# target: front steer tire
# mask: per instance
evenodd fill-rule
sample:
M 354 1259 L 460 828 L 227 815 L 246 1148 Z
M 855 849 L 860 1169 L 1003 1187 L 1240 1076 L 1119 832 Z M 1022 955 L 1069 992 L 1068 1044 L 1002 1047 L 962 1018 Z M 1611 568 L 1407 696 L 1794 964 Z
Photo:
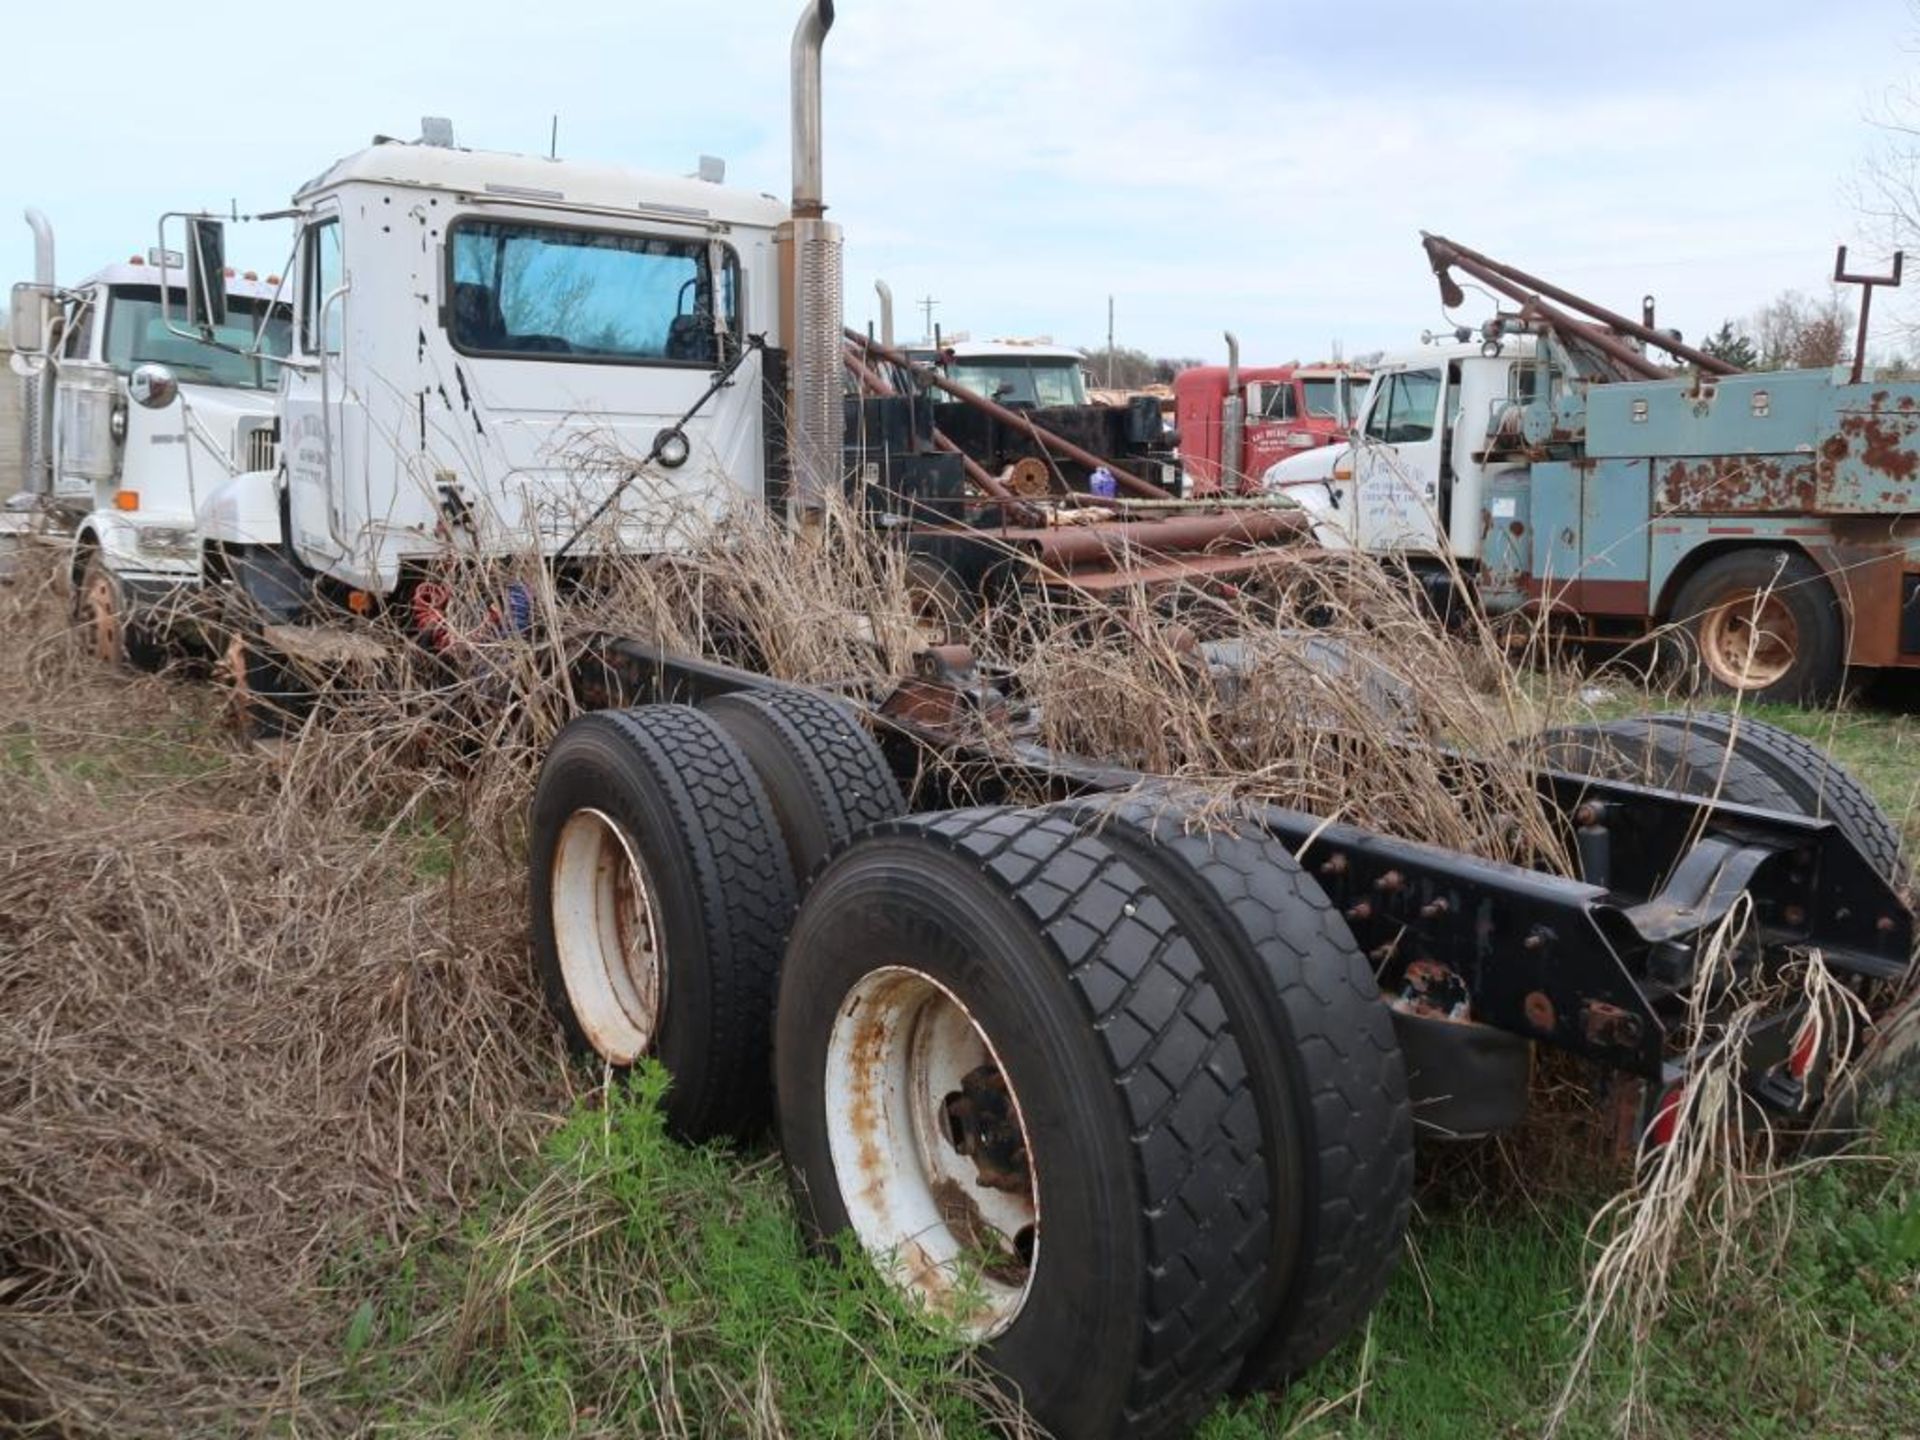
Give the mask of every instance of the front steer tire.
M 925 1034 L 971 1031 L 1013 1101 L 1035 1214 L 1028 1267 L 1002 1270 L 984 1300 L 947 1299 L 971 1320 L 988 1364 L 1040 1424 L 1059 1438 L 1181 1435 L 1229 1385 L 1259 1327 L 1271 1219 L 1248 1061 L 1198 952 L 1146 878 L 1122 855 L 1059 814 L 986 809 L 914 817 L 877 827 L 838 856 L 815 881 L 795 923 L 781 982 L 775 1045 L 780 1135 L 806 1228 L 821 1244 L 848 1229 L 909 1294 L 933 1305 L 953 1296 L 952 1257 L 969 1253 L 954 1219 L 1007 1205 L 1008 1183 L 966 1170 L 963 1183 L 928 1178 L 948 1142 L 912 1119 L 938 1099 L 919 1095 L 911 1065 L 889 1068 Z M 902 987 L 923 999 L 919 1010 L 885 1008 Z
M 654 705 L 580 716 L 560 731 L 542 766 L 531 806 L 530 861 L 533 954 L 547 999 L 572 1050 L 619 1071 L 650 1055 L 672 1076 L 664 1108 L 669 1130 L 686 1141 L 751 1134 L 767 1118 L 771 1011 L 785 932 L 794 905 L 794 880 L 771 804 L 745 756 L 715 721 L 688 706 Z

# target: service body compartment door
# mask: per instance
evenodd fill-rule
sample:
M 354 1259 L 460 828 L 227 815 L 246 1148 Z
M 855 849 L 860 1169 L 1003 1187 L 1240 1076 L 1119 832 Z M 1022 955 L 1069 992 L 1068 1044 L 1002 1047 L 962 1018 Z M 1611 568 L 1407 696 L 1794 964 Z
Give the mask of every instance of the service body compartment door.
M 1648 612 L 1649 517 L 1651 459 L 1591 461 L 1582 468 L 1580 523 L 1580 566 L 1577 604 L 1586 612 L 1607 615 L 1641 615 Z

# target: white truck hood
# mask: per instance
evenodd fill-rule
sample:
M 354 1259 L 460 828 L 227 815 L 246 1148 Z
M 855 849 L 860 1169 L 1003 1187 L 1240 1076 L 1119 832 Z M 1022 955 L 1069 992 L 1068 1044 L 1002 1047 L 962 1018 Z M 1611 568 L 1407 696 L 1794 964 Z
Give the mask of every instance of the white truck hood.
M 1344 441 L 1312 449 L 1276 462 L 1262 476 L 1262 491 L 1292 500 L 1308 513 L 1317 542 L 1329 549 L 1351 548 L 1354 543 L 1352 527 L 1352 446 Z

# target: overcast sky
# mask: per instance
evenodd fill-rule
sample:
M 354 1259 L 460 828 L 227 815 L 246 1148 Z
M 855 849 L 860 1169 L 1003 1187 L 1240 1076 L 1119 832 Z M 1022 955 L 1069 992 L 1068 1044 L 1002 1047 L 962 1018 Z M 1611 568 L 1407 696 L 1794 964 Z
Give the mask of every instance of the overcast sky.
M 1120 342 L 1161 354 L 1219 356 L 1221 329 L 1236 329 L 1250 363 L 1405 347 L 1443 320 L 1416 233 L 1433 229 L 1630 311 L 1652 290 L 1664 321 L 1695 335 L 1789 287 L 1818 288 L 1840 240 L 1855 244 L 1855 266 L 1880 258 L 1847 188 L 1875 133 L 1866 121 L 1920 65 L 1920 23 L 1904 0 L 1472 0 L 1306 4 L 1264 0 L 841 0 L 826 63 L 826 195 L 848 234 L 848 318 L 868 319 L 875 275 L 891 280 L 910 334 L 929 294 L 946 329 L 1102 344 L 1111 292 Z M 17 213 L 33 203 L 55 221 L 63 281 L 151 244 L 156 215 L 168 208 L 266 209 L 375 133 L 414 137 L 421 114 L 449 115 L 461 145 L 545 152 L 556 111 L 561 155 L 685 173 L 702 151 L 727 158 L 730 182 L 787 193 L 786 65 L 796 0 L 463 0 L 457 5 L 331 0 L 320 6 L 98 0 L 86 8 L 10 5 L 4 58 L 16 117 L 0 196 L 0 276 L 31 272 L 30 235 Z M 229 236 L 239 263 L 277 269 L 286 251 L 283 227 Z

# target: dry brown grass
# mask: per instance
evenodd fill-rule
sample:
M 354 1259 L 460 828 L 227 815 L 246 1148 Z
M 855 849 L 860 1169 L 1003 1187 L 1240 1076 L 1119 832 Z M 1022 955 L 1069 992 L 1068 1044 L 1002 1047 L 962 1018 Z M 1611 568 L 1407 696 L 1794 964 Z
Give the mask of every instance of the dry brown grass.
M 1369 559 L 1305 548 L 1276 557 L 1257 580 L 1234 595 L 1188 595 L 1176 603 L 1137 595 L 1096 613 L 1070 602 L 1018 628 L 1004 660 L 1039 711 L 1045 741 L 1068 752 L 1107 757 L 1221 800 L 1274 804 L 1483 856 L 1566 873 L 1570 862 L 1560 836 L 1542 820 L 1532 778 L 1533 753 L 1524 743 L 1565 700 L 1573 677 L 1562 668 L 1542 667 L 1523 685 L 1496 630 L 1476 616 L 1442 629 L 1407 580 Z M 1459 765 L 1456 752 L 1482 757 L 1470 772 Z M 1209 659 L 1231 662 L 1231 673 L 1209 672 Z
M 502 807 L 470 811 L 451 870 L 440 876 L 428 808 L 406 790 L 456 784 L 391 757 L 376 779 L 370 764 L 386 736 L 347 737 L 323 766 L 317 743 L 272 756 L 241 748 L 221 733 L 211 696 L 164 680 L 103 674 L 73 653 L 51 567 L 35 566 L 0 594 L 0 690 L 5 716 L 0 786 L 6 895 L 0 913 L 0 1195 L 0 1412 L 58 1433 L 131 1435 L 254 1429 L 276 1413 L 342 1429 L 344 1417 L 312 1413 L 311 1355 L 336 1353 L 341 1315 L 329 1292 L 330 1269 L 355 1246 L 408 1233 L 425 1213 L 454 1208 L 525 1146 L 565 1097 L 523 959 L 522 881 Z M 343 804 L 309 803 L 340 781 Z

